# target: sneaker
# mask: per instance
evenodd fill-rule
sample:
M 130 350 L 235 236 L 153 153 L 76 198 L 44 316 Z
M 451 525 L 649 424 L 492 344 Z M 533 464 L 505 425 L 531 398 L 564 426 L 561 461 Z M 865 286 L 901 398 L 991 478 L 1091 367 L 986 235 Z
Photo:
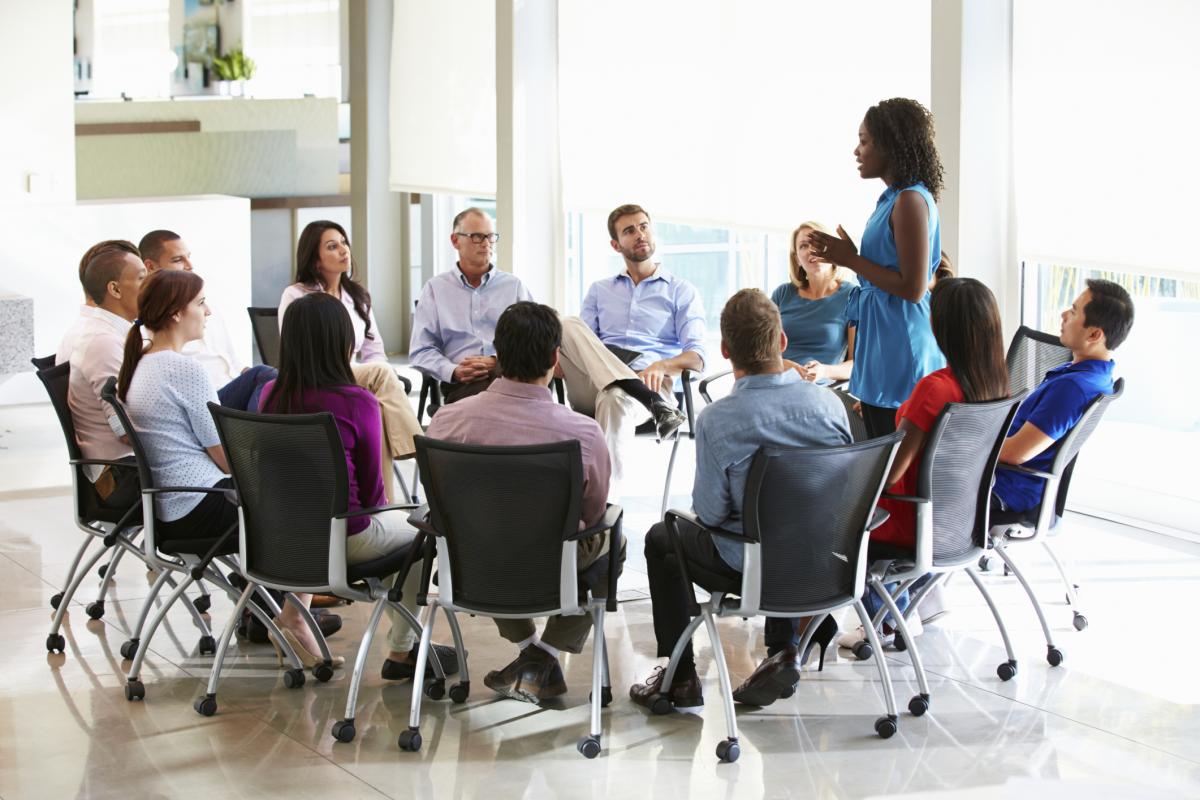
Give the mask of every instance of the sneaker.
M 702 690 L 698 676 L 694 673 L 690 678 L 674 681 L 669 691 L 668 698 L 674 707 L 698 707 L 704 705 Z M 663 676 L 665 671 L 663 667 L 658 666 L 650 677 L 643 682 L 632 686 L 629 691 L 630 697 L 634 703 L 648 708 L 652 706 L 652 698 L 663 694 L 662 687 Z
M 854 651 L 853 650 L 862 643 L 868 641 L 864 629 L 860 624 L 855 630 L 839 635 L 837 639 L 837 647 Z M 885 626 L 883 632 L 879 633 L 880 642 L 882 646 L 886 647 L 892 644 L 894 635 L 889 627 Z
M 515 660 L 500 670 L 490 671 L 484 678 L 485 685 L 502 695 L 517 700 L 538 704 L 546 700 L 566 693 L 565 679 L 558 659 L 537 645 L 531 644 L 522 650 Z

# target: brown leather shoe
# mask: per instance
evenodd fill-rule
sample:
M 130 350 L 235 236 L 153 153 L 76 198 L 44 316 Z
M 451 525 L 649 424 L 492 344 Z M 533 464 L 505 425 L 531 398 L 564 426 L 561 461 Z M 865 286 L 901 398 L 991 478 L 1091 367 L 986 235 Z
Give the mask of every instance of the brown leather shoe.
M 531 644 L 521 651 L 515 660 L 500 670 L 490 671 L 484 678 L 485 685 L 497 692 L 513 699 L 538 704 L 543 701 L 566 693 L 565 679 L 558 660 L 540 647 Z
M 694 674 L 690 678 L 673 681 L 669 693 L 664 693 L 662 687 L 664 667 L 658 666 L 650 677 L 643 682 L 631 686 L 629 693 L 631 700 L 637 704 L 648 708 L 657 714 L 667 713 L 671 707 L 698 707 L 704 704 L 702 690 L 698 676 Z
M 800 678 L 801 661 L 798 649 L 792 645 L 764 660 L 758 667 L 733 693 L 733 699 L 740 703 L 757 706 L 766 706 L 778 699 L 789 696 L 793 693 Z

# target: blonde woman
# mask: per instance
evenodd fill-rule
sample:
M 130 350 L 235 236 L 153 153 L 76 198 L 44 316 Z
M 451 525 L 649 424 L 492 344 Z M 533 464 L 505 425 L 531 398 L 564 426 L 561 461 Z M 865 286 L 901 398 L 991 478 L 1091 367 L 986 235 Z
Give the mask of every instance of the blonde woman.
M 805 380 L 824 383 L 849 379 L 853 368 L 855 324 L 851 319 L 851 302 L 858 289 L 857 284 L 840 269 L 817 258 L 810 244 L 810 234 L 815 231 L 828 233 L 828 229 L 818 222 L 806 221 L 792 232 L 789 257 L 791 281 L 776 288 L 770 297 L 780 311 L 787 342 L 783 357 Z

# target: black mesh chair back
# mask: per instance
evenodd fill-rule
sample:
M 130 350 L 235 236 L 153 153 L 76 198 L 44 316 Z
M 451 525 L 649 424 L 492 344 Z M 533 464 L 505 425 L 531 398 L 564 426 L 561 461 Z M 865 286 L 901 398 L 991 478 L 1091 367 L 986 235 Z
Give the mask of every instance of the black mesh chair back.
M 899 433 L 862 443 L 828 448 L 761 448 L 754 457 L 747 481 L 743 512 L 744 534 L 761 545 L 761 581 L 760 608 L 766 611 L 793 611 L 823 608 L 854 601 L 860 569 L 860 549 L 865 546 L 867 528 L 900 437 Z
M 225 449 L 241 507 L 242 534 L 245 540 L 243 571 L 256 581 L 299 587 L 323 587 L 329 584 L 329 554 L 332 517 L 348 510 L 348 475 L 344 450 L 334 417 L 329 413 L 266 415 L 245 412 L 208 404 Z
M 917 494 L 932 501 L 933 521 L 932 559 L 935 566 L 952 566 L 974 555 L 984 544 L 987 531 L 991 486 L 1000 449 L 1024 393 L 1018 396 L 984 403 L 950 403 L 940 413 L 926 442 L 919 472 Z
M 49 369 L 55 366 L 56 356 L 52 354 L 52 355 L 40 357 L 35 357 L 31 358 L 31 363 L 36 371 L 40 371 Z
M 869 437 L 863 417 L 854 408 L 857 399 L 845 391 L 830 389 L 845 408 L 851 434 L 854 442 L 866 441 Z
M 1011 393 L 1029 392 L 1043 381 L 1047 372 L 1073 360 L 1070 349 L 1062 345 L 1058 335 L 1038 331 L 1022 325 L 1014 335 L 1006 356 Z
M 1061 476 L 1055 500 L 1054 516 L 1059 519 L 1064 513 L 1066 500 L 1073 472 L 1079 452 L 1098 426 L 1109 406 L 1124 393 L 1124 378 L 1115 381 L 1113 394 L 1103 394 L 1094 399 L 1086 408 L 1080 420 L 1062 440 L 1051 467 L 1050 471 Z
M 465 445 L 416 436 L 415 441 L 420 472 L 430 511 L 430 523 L 442 536 L 448 552 L 454 606 L 499 614 L 524 614 L 553 611 L 561 607 L 560 576 L 564 541 L 579 532 L 583 476 L 579 441 L 570 441 L 524 446 Z
M 262 363 L 268 366 L 278 367 L 279 361 L 280 337 L 278 307 L 248 307 L 247 310 L 250 317 L 255 343 Z
M 110 377 L 102 389 L 101 396 L 114 410 L 126 435 L 134 454 L 138 471 L 140 484 L 143 490 L 155 488 L 155 482 L 141 440 L 116 392 L 117 377 Z

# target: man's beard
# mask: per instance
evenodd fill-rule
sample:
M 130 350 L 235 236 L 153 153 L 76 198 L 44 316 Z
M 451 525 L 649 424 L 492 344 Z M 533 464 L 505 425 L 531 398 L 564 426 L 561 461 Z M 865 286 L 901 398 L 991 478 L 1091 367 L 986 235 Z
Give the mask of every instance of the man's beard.
M 633 263 L 641 263 L 650 259 L 655 253 L 655 245 L 651 243 L 645 253 L 639 253 L 636 248 L 629 250 L 622 249 L 622 254 L 625 259 Z

